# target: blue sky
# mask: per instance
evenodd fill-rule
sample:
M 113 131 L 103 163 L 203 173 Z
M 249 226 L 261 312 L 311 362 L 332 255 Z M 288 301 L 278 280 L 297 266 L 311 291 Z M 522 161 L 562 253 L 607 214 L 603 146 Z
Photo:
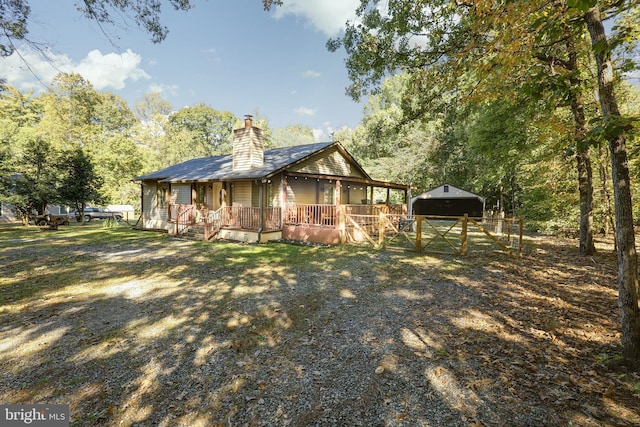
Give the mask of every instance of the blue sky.
M 240 118 L 245 114 L 259 113 L 275 128 L 297 123 L 313 127 L 319 140 L 328 140 L 330 132 L 346 127 L 355 128 L 362 118 L 362 104 L 357 104 L 344 94 L 348 82 L 343 52 L 329 53 L 325 46 L 327 39 L 338 34 L 347 20 L 351 19 L 360 0 L 289 0 L 284 7 L 267 12 L 263 11 L 261 0 L 199 0 L 190 12 L 177 12 L 168 4 L 163 4 L 162 23 L 169 27 L 169 36 L 160 44 L 153 44 L 148 34 L 136 27 L 129 18 L 120 15 L 116 24 L 101 27 L 94 22 L 86 20 L 75 10 L 74 1 L 30 0 L 31 16 L 29 39 L 47 44 L 49 50 L 47 59 L 23 45 L 20 50 L 33 72 L 29 71 L 16 55 L 0 60 L 0 72 L 10 84 L 22 90 L 34 89 L 39 92 L 60 71 L 80 73 L 93 84 L 96 90 L 115 93 L 128 101 L 131 106 L 147 92 L 158 91 L 175 109 L 203 102 L 220 111 L 229 111 Z

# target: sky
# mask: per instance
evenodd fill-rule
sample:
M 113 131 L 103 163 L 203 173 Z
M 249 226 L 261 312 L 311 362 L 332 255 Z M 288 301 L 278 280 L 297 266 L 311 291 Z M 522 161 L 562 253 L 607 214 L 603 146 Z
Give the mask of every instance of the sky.
M 111 92 L 127 100 L 131 108 L 147 93 L 156 91 L 177 110 L 203 102 L 218 111 L 229 111 L 239 118 L 249 114 L 265 117 L 273 129 L 292 124 L 310 125 L 319 141 L 328 141 L 331 133 L 344 127 L 355 128 L 362 118 L 363 104 L 355 102 L 344 93 L 348 82 L 344 51 L 328 52 L 325 41 L 340 34 L 348 20 L 352 20 L 360 0 L 288 0 L 284 6 L 265 13 L 261 0 L 195 0 L 195 8 L 187 12 L 174 10 L 167 2 L 163 2 L 161 22 L 170 29 L 167 39 L 159 44 L 152 43 L 150 35 L 137 27 L 131 18 L 118 14 L 115 25 L 100 25 L 84 18 L 75 9 L 73 1 L 30 0 L 31 12 L 28 39 L 47 45 L 46 57 L 24 45 L 19 45 L 19 53 L 29 66 L 16 54 L 0 60 L 0 76 L 7 78 L 7 83 L 24 91 L 32 89 L 38 92 L 44 90 L 58 72 L 77 72 L 92 83 L 95 89 L 102 92 Z

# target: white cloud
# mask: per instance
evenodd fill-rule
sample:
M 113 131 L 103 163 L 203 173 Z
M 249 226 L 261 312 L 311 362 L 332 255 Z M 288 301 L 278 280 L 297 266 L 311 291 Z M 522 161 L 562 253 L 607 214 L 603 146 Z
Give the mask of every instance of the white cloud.
M 141 56 L 129 50 L 120 54 L 114 53 L 103 54 L 98 50 L 91 51 L 78 63 L 65 54 L 57 54 L 49 51 L 42 53 L 37 52 L 32 49 L 18 49 L 20 50 L 0 62 L 0 75 L 5 76 L 7 83 L 23 90 L 42 88 L 42 84 L 50 85 L 54 77 L 60 72 L 71 73 L 78 73 L 91 82 L 95 90 L 112 89 L 119 90 L 123 89 L 128 81 L 136 81 L 140 79 L 147 79 L 151 77 L 140 67 Z
M 355 12 L 360 3 L 360 0 L 324 0 L 320 1 L 304 0 L 289 0 L 283 5 L 276 8 L 274 15 L 275 18 L 279 19 L 288 15 L 292 15 L 301 17 L 309 21 L 313 27 L 329 36 L 334 36 L 344 29 L 345 22 L 352 21 L 355 17 Z
M 303 75 L 306 78 L 319 78 L 321 75 L 321 73 L 317 71 L 313 70 L 308 70 L 304 72 Z
M 179 86 L 177 85 L 158 84 L 154 83 L 149 85 L 149 91 L 152 92 L 156 92 L 160 94 L 176 96 L 179 92 Z
M 317 111 L 317 109 L 312 109 L 304 107 L 299 107 L 294 110 L 295 115 L 311 116 L 315 116 Z
M 93 50 L 75 67 L 75 71 L 79 73 L 93 83 L 95 90 L 100 90 L 108 88 L 119 90 L 124 88 L 127 80 L 136 81 L 140 79 L 149 79 L 150 77 L 143 69 L 139 68 L 141 61 L 141 56 L 129 50 L 121 54 L 111 53 L 104 55 L 98 50 Z

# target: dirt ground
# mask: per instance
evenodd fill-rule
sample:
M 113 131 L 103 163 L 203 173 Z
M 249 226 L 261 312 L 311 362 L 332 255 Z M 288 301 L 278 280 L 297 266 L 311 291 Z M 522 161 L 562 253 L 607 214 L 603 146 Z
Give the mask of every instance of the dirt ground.
M 73 426 L 620 426 L 640 425 L 640 373 L 629 372 L 619 363 L 620 345 L 615 256 L 602 241 L 597 256 L 577 256 L 575 240 L 528 237 L 522 259 L 497 253 L 465 256 L 419 254 L 349 246 L 324 248 L 273 244 L 255 246 L 223 243 L 196 243 L 127 230 L 112 238 L 96 228 L 48 233 L 26 226 L 23 231 L 0 234 L 0 403 L 69 403 Z

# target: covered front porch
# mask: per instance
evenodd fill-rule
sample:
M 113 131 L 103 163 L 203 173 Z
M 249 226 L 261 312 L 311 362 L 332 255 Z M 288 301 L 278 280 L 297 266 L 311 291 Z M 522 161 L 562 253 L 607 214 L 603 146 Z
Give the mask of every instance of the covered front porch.
M 194 228 L 199 230 L 198 234 L 205 240 L 216 238 L 248 242 L 266 242 L 270 240 L 288 240 L 327 244 L 338 244 L 346 242 L 348 236 L 354 235 L 349 229 L 365 226 L 374 221 L 381 214 L 397 216 L 398 220 L 407 215 L 407 204 L 330 205 L 326 204 L 290 204 L 284 207 L 242 207 L 226 206 L 214 211 L 200 208 L 196 205 L 175 204 L 169 206 L 170 218 L 170 234 L 179 235 L 187 233 Z
M 192 230 L 197 230 L 197 238 L 203 240 L 215 238 L 247 242 L 263 242 L 277 240 L 290 240 L 329 244 L 344 243 L 350 227 L 355 222 L 367 222 L 366 216 L 375 216 L 381 213 L 407 215 L 407 186 L 388 183 L 360 177 L 343 177 L 332 175 L 288 172 L 252 180 L 197 182 L 187 187 L 183 184 L 172 184 L 167 191 L 171 193 L 167 209 L 167 229 L 172 235 L 194 234 Z

